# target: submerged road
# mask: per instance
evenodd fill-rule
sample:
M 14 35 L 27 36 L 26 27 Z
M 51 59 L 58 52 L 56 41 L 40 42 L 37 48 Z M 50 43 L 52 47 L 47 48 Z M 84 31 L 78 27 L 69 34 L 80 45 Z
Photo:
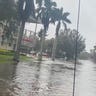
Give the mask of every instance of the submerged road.
M 62 61 L 57 61 L 53 62 L 49 60 L 45 61 L 41 62 L 43 63 L 35 62 L 20 62 L 20 63 L 16 65 L 10 64 L 0 64 L 0 96 L 72 96 L 73 72 L 73 64 L 71 63 L 66 62 Z M 83 63 L 77 66 L 76 83 L 76 96 L 95 96 L 96 92 L 96 64 L 95 64 L 90 61 L 86 60 L 82 60 L 79 62 Z
M 76 96 L 95 96 L 96 94 L 96 64 L 90 61 L 86 60 L 83 60 L 81 61 L 82 65 L 78 66 L 77 79 L 76 85 L 77 83 L 76 88 Z

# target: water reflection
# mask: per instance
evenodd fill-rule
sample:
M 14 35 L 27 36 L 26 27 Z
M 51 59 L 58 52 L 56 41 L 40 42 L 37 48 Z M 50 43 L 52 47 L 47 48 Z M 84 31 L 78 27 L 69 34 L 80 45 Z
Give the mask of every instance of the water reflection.
M 14 76 L 15 76 L 15 72 L 16 66 L 15 64 L 0 64 L 0 96 L 6 96 L 7 93 L 7 96 L 9 96 L 8 93 L 10 92 L 8 92 L 10 89 L 11 88 L 10 83 L 13 84 L 11 83 Z
M 2 79 L 0 85 L 0 96 L 60 96 L 64 95 L 65 96 L 70 96 L 67 94 L 71 94 L 72 92 L 72 86 L 71 88 L 72 82 L 72 70 L 66 69 L 64 64 L 56 64 L 52 62 L 45 61 L 45 62 L 40 63 L 34 62 L 26 63 L 28 62 L 23 62 L 16 65 L 12 64 L 4 64 L 6 65 L 1 64 L 0 67 L 0 79 Z
M 62 66 L 64 65 L 52 64 L 54 65 L 50 64 L 43 63 L 39 64 L 35 63 L 30 64 L 22 63 L 23 64 L 18 64 L 16 72 L 16 75 L 14 81 L 16 84 L 17 88 L 15 88 L 14 92 L 18 94 L 20 96 L 58 96 L 66 94 L 65 96 L 70 96 L 67 94 L 71 94 L 72 87 L 70 87 L 72 84 L 71 71 L 66 71 L 65 67 Z M 67 89 L 66 87 L 67 85 Z M 19 91 L 18 89 L 19 87 Z M 15 96 L 17 96 L 16 94 Z
M 20 63 L 16 65 L 12 64 L 0 64 L 0 96 L 72 96 L 72 92 L 73 74 L 73 64 L 69 63 L 56 61 L 56 62 L 49 61 L 45 61 L 41 63 L 35 62 L 20 62 Z M 94 64 L 90 61 L 82 61 L 81 60 L 82 64 L 78 65 L 76 87 L 76 96 L 95 96 L 96 92 L 96 65 Z
M 96 68 L 96 64 L 95 64 L 90 61 L 85 61 L 83 60 L 81 61 L 83 65 L 77 69 L 80 71 L 78 76 L 77 77 L 77 83 L 76 92 L 76 96 L 95 96 L 96 92 L 96 70 L 93 70 Z

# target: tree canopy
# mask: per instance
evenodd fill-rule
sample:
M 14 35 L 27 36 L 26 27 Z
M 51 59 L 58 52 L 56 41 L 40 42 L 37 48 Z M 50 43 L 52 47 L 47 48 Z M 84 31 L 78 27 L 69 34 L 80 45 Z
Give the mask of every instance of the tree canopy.
M 61 32 L 58 38 L 57 49 L 56 50 L 56 54 L 57 58 L 59 56 L 63 57 L 62 56 L 64 57 L 64 53 L 66 55 L 68 59 L 73 59 L 75 54 L 75 50 L 77 50 L 75 48 L 76 44 L 75 46 L 76 35 L 77 31 L 76 30 L 72 30 L 70 29 L 68 30 L 67 30 L 63 32 Z M 78 44 L 77 47 L 78 45 L 77 51 L 79 55 L 81 51 L 82 52 L 85 48 L 85 40 L 79 32 L 77 43 Z
M 13 0 L 0 0 L 0 20 L 5 20 L 9 21 L 11 18 L 15 18 L 16 16 L 16 11 L 17 13 L 16 6 L 16 2 Z
M 35 18 L 35 9 L 34 0 L 19 0 L 18 3 L 18 12 L 19 20 L 27 21 L 27 19 L 28 19 L 30 15 Z

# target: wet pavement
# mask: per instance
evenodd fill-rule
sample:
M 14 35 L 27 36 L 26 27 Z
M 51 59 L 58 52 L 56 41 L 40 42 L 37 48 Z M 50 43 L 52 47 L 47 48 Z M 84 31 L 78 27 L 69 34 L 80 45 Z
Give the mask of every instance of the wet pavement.
M 1 63 L 0 68 L 1 72 L 0 77 L 1 78 L 0 96 L 64 96 L 64 94 L 66 94 L 65 96 L 71 96 L 72 90 L 72 70 L 67 68 L 64 64 L 67 64 L 63 62 L 60 63 L 58 60 L 58 62 L 46 61 L 41 62 L 43 63 L 35 62 L 20 62 L 19 64 L 15 65 L 12 64 L 8 65 L 4 64 L 3 66 Z M 71 66 L 71 64 L 68 65 Z
M 71 63 L 66 62 L 62 61 L 55 61 L 55 62 L 48 60 L 42 62 L 41 63 L 36 61 L 32 62 L 33 61 L 27 62 L 21 62 L 16 65 L 17 64 L 0 64 L 0 96 L 72 96 L 73 77 L 73 64 Z M 81 64 L 77 66 L 77 70 L 76 87 L 76 96 L 95 96 L 96 92 L 95 93 L 96 89 L 96 65 L 90 61 L 81 61 L 81 62 L 86 64 Z M 94 90 L 91 89 L 93 88 Z M 85 90 L 87 91 L 84 91 Z
M 96 96 L 96 64 L 90 61 L 86 60 L 83 60 L 81 61 L 82 65 L 78 66 L 77 78 L 76 83 L 76 96 Z

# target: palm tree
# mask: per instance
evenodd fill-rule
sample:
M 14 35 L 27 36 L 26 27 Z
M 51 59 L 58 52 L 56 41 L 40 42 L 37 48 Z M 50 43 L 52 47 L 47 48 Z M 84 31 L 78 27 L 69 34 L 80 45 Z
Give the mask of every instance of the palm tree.
M 16 5 L 15 0 L 0 0 L 0 20 L 2 21 L 6 21 L 4 20 L 9 21 L 11 21 L 9 20 L 16 17 Z
M 34 18 L 35 17 L 35 13 L 34 0 L 19 0 L 18 5 L 18 22 L 21 27 L 20 30 L 18 39 L 16 52 L 13 59 L 17 61 L 19 61 L 19 56 L 21 43 L 24 29 L 25 25 L 25 23 L 31 14 Z
M 54 41 L 52 53 L 52 58 L 53 62 L 55 59 L 55 53 L 57 45 L 58 37 L 61 25 L 62 22 L 66 31 L 67 27 L 66 23 L 69 23 L 70 25 L 71 21 L 67 18 L 69 15 L 69 13 L 68 12 L 64 13 L 63 10 L 63 8 L 59 9 L 57 7 L 57 10 L 56 8 L 54 12 L 56 12 L 52 14 L 54 14 L 53 18 L 54 16 L 53 21 L 54 21 L 56 22 L 57 20 L 56 32 L 56 36 Z M 54 19 L 55 19 L 56 20 L 54 20 Z
M 36 2 L 38 5 L 37 11 L 38 13 L 37 17 L 40 18 L 42 24 L 44 28 L 44 32 L 42 34 L 42 44 L 41 42 L 42 46 L 41 44 L 42 48 L 41 46 L 40 56 L 39 60 L 42 60 L 42 55 L 43 47 L 45 39 L 45 34 L 47 33 L 49 26 L 49 25 L 52 21 L 52 13 L 53 9 L 57 6 L 55 2 L 53 2 L 50 0 L 44 0 L 44 3 L 43 0 L 36 0 Z

